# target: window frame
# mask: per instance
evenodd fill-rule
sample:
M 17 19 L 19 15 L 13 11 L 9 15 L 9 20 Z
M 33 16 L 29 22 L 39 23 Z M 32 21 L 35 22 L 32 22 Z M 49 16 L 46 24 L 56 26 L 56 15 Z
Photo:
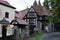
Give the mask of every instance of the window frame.
M 5 18 L 9 18 L 9 12 L 5 12 Z

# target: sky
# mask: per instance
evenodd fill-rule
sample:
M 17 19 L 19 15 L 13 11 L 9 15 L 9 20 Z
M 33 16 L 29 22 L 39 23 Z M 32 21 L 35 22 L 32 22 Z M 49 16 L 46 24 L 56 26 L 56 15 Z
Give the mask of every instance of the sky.
M 29 8 L 32 4 L 33 6 L 33 4 L 35 0 L 7 0 L 12 6 L 16 7 L 16 10 L 20 11 L 21 10 L 26 9 L 28 7 Z M 40 3 L 43 5 L 44 0 L 40 0 L 42 2 Z M 36 0 L 38 3 L 39 0 L 37 0 Z

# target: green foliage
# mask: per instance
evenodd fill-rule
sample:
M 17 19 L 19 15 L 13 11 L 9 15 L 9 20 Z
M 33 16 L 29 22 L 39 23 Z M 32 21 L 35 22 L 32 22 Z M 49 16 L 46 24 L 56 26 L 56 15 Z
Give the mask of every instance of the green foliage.
M 30 38 L 41 38 L 43 35 L 43 33 L 38 33 L 30 36 L 32 37 Z
M 60 20 L 60 0 L 52 0 L 54 1 L 51 0 L 52 5 L 51 3 L 52 7 L 53 15 L 53 19 L 54 17 L 53 21 L 55 22 L 59 22 Z
M 49 16 L 47 17 L 48 21 L 56 22 L 60 22 L 60 0 L 50 0 L 51 4 L 52 12 L 52 16 Z M 50 2 L 45 1 L 44 5 L 47 9 L 48 5 L 46 5 Z
M 44 0 L 44 3 L 43 3 L 46 8 L 49 9 L 49 3 L 48 5 L 49 1 L 48 0 Z

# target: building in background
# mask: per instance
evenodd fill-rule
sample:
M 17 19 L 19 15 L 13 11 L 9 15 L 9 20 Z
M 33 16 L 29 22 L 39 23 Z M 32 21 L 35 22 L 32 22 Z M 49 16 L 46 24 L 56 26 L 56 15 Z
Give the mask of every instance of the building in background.
M 28 24 L 24 19 L 22 13 L 18 11 L 15 11 L 15 17 L 17 22 L 18 22 L 17 26 L 18 26 L 20 30 L 20 35 L 21 33 L 20 37 L 23 38 L 29 34 L 27 29 L 28 27 L 27 28 Z
M 46 18 L 47 16 L 52 15 L 50 11 L 45 8 L 45 7 L 41 5 L 40 1 L 38 1 L 38 5 L 36 1 L 37 0 L 35 0 L 33 4 L 30 8 L 26 8 L 26 9 L 20 11 L 23 15 L 26 21 L 27 23 L 28 21 L 29 26 L 30 34 L 34 33 L 34 28 L 38 29 L 36 28 L 38 28 L 39 31 L 38 32 L 50 31 L 51 29 L 52 28 L 48 26 L 50 25 Z M 48 31 L 48 29 L 49 29 L 49 30 Z

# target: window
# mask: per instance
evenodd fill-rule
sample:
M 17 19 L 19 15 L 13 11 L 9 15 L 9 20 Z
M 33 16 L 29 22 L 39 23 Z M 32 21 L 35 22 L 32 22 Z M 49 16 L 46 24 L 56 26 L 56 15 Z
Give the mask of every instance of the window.
M 5 12 L 5 18 L 9 18 L 9 13 L 7 12 Z
M 46 17 L 44 16 L 41 18 L 44 20 L 46 20 Z
M 36 21 L 36 19 L 29 19 L 29 23 L 33 23 L 33 25 Z
M 33 8 L 32 7 L 29 11 L 28 15 L 31 16 L 36 16 L 36 14 Z
M 26 22 L 29 23 L 29 19 L 26 19 Z
M 36 16 L 36 13 L 28 13 L 30 17 L 31 16 Z
M 27 22 L 29 22 L 29 19 L 26 19 Z
M 42 17 L 38 18 L 41 20 L 42 20 Z

